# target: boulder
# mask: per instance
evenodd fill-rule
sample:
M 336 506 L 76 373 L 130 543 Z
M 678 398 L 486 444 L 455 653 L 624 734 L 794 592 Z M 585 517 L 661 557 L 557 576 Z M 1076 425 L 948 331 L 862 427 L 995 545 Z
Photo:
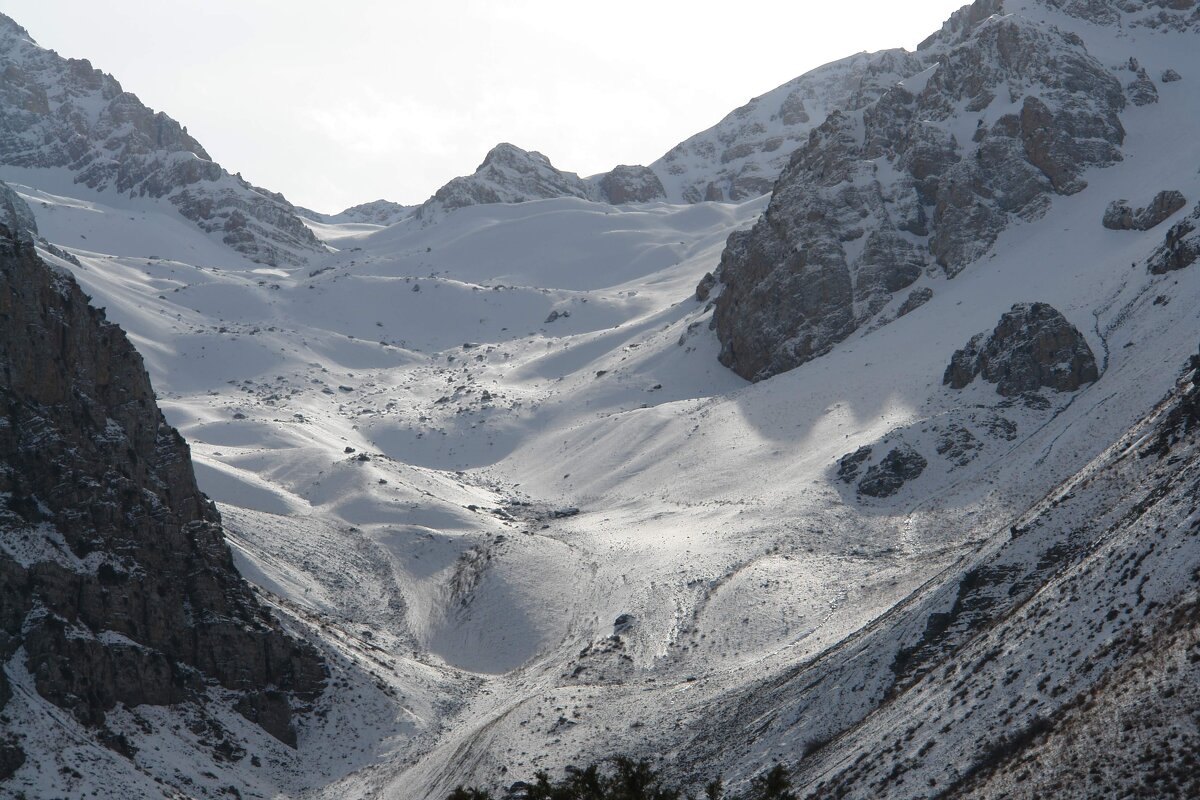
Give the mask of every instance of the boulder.
M 1133 230 L 1146 231 L 1158 225 L 1186 205 L 1186 199 L 1178 190 L 1165 190 L 1157 193 L 1149 205 L 1134 211 L 1125 200 L 1117 200 L 1110 203 L 1106 209 L 1102 221 L 1103 227 L 1115 230 Z
M 965 346 L 954 353 L 943 377 L 943 383 L 954 389 L 963 389 L 978 376 L 995 385 L 998 394 L 1007 397 L 1048 388 L 1061 392 L 1074 391 L 1098 378 L 1097 364 L 1085 337 L 1056 309 L 1046 303 L 1021 303 L 1005 313 L 991 334 L 978 334 Z
M 927 465 L 926 459 L 910 445 L 903 444 L 889 451 L 881 461 L 869 468 L 858 485 L 859 493 L 873 497 L 881 498 L 893 495 L 907 482 L 915 479 L 921 475 Z
M 1151 274 L 1160 274 L 1185 268 L 1196 262 L 1200 256 L 1200 205 L 1198 203 L 1189 216 L 1170 227 L 1165 235 L 1163 242 L 1148 259 L 1148 269 Z

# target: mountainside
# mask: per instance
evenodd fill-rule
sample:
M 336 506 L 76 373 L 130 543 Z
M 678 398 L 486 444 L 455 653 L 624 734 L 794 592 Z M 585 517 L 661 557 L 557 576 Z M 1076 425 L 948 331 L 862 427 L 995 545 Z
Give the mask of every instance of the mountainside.
M 115 750 L 129 747 L 124 737 L 105 726 L 106 713 L 119 703 L 125 706 L 176 704 L 201 698 L 210 684 L 230 690 L 233 708 L 283 742 L 295 744 L 291 702 L 315 699 L 325 680 L 321 659 L 312 647 L 288 637 L 260 606 L 236 572 L 214 507 L 197 489 L 186 444 L 161 416 L 140 359 L 122 332 L 91 306 L 70 276 L 54 270 L 38 257 L 27 223 L 33 215 L 7 186 L 0 185 L 7 211 L 1 223 L 0 353 L 5 379 L 0 394 L 3 417 L 0 434 L 3 533 L 0 537 L 0 593 L 2 597 L 0 706 L 13 698 L 8 674 L 21 675 L 19 687 L 63 709 Z M 47 789 L 45 773 L 52 772 L 57 755 L 19 725 L 9 730 L 8 746 L 32 758 L 12 786 Z M 10 755 L 2 779 L 12 778 L 16 760 Z M 73 783 L 64 775 L 64 791 Z
M 0 344 L 26 353 L 68 320 L 64 364 L 100 364 L 68 376 L 88 388 L 41 423 L 0 427 L 13 531 L 64 530 L 34 552 L 4 538 L 0 563 L 55 562 L 90 602 L 72 604 L 40 583 L 41 605 L 2 619 L 8 703 L 0 766 L 30 795 L 444 799 L 456 785 L 492 789 L 619 754 L 648 759 L 697 796 L 718 774 L 737 792 L 777 762 L 791 769 L 797 798 L 1191 797 L 1199 735 L 1194 709 L 1200 463 L 1200 4 L 1183 0 L 981 0 L 955 13 L 918 51 L 856 56 L 812 71 L 685 142 L 671 164 L 621 168 L 586 179 L 554 168 L 544 156 L 504 144 L 412 214 L 384 200 L 325 216 L 303 213 L 327 249 L 302 266 L 253 264 L 168 208 L 130 207 L 116 193 L 65 184 L 50 170 L 6 168 L 8 229 L 38 230 L 15 245 L 4 274 L 21 277 L 37 258 L 55 270 L 37 298 L 9 305 L 34 335 Z M 194 575 L 213 575 L 227 604 L 219 618 L 183 618 L 192 643 L 246 620 L 230 646 L 195 649 L 120 614 L 129 585 L 153 589 L 164 574 L 169 610 Z M 136 358 L 112 326 L 89 323 L 81 295 L 54 293 L 67 271 L 130 334 L 158 391 L 163 415 L 189 441 L 195 480 L 220 509 L 221 524 L 185 469 L 187 452 L 166 426 L 124 412 L 149 385 L 129 370 L 99 381 L 106 348 Z M 86 672 L 30 668 L 30 640 L 84 653 L 141 644 L 141 661 L 182 663 L 171 674 L 206 677 L 165 686 L 144 666 L 137 693 L 97 665 Z M 87 490 L 132 514 L 66 515 Z M 57 360 L 0 386 L 64 385 Z M 274 691 L 292 692 L 284 743 L 262 731 L 284 709 Z M 175 543 L 189 521 L 201 533 L 170 548 L 146 548 L 146 530 Z M 56 640 L 41 609 L 81 621 Z M 83 695 L 71 681 L 98 674 L 106 691 Z M 48 429 L 85 457 L 44 468 L 63 452 Z M 237 583 L 231 564 L 258 586 L 259 602 Z
M 70 179 L 89 188 L 167 201 L 188 220 L 252 260 L 272 265 L 301 263 L 324 249 L 283 196 L 253 186 L 224 170 L 180 124 L 163 113 L 150 110 L 111 76 L 94 69 L 87 60 L 66 59 L 38 46 L 23 28 L 6 16 L 0 15 L 0 164 L 20 168 L 65 170 Z
M 869 105 L 897 83 L 921 71 L 923 62 L 915 55 L 900 49 L 860 54 L 817 68 L 739 107 L 714 126 L 678 144 L 650 166 L 667 188 L 666 195 L 671 202 L 738 201 L 768 193 L 794 150 L 808 139 L 809 132 L 833 110 L 854 111 Z
M 723 362 L 745 377 L 760 379 L 818 356 L 878 315 L 898 293 L 936 269 L 951 277 L 988 253 L 1000 232 L 1013 223 L 1041 218 L 1055 195 L 1070 195 L 1085 190 L 1084 170 L 1121 161 L 1125 131 L 1119 116 L 1127 101 L 1111 68 L 1090 54 L 1085 39 L 1021 11 L 1002 15 L 1001 3 L 979 1 L 921 47 L 926 71 L 903 86 L 895 86 L 862 111 L 835 111 L 811 135 L 783 172 L 764 217 L 752 230 L 731 240 L 718 273 L 724 286 L 715 315 Z

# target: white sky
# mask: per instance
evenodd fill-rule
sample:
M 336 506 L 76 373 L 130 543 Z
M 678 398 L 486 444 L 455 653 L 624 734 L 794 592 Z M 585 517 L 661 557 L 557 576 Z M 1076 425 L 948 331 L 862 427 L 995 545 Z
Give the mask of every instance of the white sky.
M 87 58 L 150 106 L 179 120 L 223 166 L 302 205 L 328 212 L 380 197 L 406 203 L 420 203 L 451 177 L 472 172 L 492 145 L 502 140 L 544 153 L 560 168 L 589 176 L 620 163 L 650 163 L 679 141 L 710 126 L 748 100 L 816 66 L 859 51 L 901 46 L 912 49 L 965 0 L 797 0 L 787 1 L 571 0 L 333 0 L 0 0 L 0 9 L 25 27 L 40 44 L 69 57 Z

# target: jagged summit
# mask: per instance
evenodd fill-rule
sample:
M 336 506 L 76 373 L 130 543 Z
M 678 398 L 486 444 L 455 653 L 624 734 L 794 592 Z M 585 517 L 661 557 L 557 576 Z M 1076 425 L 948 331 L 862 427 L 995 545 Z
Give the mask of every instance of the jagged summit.
M 0 33 L 0 166 L 67 169 L 77 182 L 92 189 L 167 201 L 189 220 L 248 258 L 270 264 L 299 263 L 324 249 L 298 217 L 294 208 L 280 195 L 256 187 L 219 166 L 182 125 L 164 113 L 149 109 L 113 77 L 94 68 L 89 61 L 64 58 L 37 45 L 24 29 L 5 16 Z
M 440 189 L 414 213 L 415 218 L 424 221 L 432 220 L 449 211 L 472 205 L 495 203 L 515 203 L 559 197 L 577 197 L 583 199 L 594 199 L 595 195 L 591 186 L 574 173 L 561 171 L 554 167 L 546 156 L 536 151 L 527 151 L 508 143 L 500 143 L 491 149 L 473 175 L 455 178 Z

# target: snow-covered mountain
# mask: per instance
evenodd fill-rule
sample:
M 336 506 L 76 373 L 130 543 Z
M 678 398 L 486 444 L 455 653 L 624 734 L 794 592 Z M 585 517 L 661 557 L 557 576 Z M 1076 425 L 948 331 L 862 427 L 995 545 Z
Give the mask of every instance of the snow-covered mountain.
M 905 50 L 890 50 L 877 53 L 862 53 L 822 66 L 790 81 L 735 110 L 711 128 L 685 140 L 649 166 L 661 178 L 671 202 L 738 201 L 768 193 L 795 149 L 808 140 L 809 131 L 821 124 L 832 110 L 861 110 L 899 82 L 921 71 L 922 60 Z
M 165 114 L 149 109 L 110 76 L 93 68 L 87 60 L 67 59 L 38 46 L 20 25 L 0 13 L 0 164 L 11 167 L 59 170 L 62 185 L 80 184 L 94 190 L 109 190 L 132 197 L 166 201 L 191 222 L 245 256 L 270 265 L 300 263 L 324 249 L 282 195 L 257 188 L 215 163 L 183 126 Z
M 32 211 L 37 257 L 74 278 L 141 351 L 166 419 L 190 442 L 197 483 L 217 502 L 236 564 L 284 629 L 315 647 L 329 673 L 322 692 L 293 700 L 294 751 L 236 712 L 237 699 L 213 684 L 206 702 L 114 704 L 99 727 L 64 712 L 63 698 L 41 693 L 27 653 L 0 645 L 9 686 L 0 756 L 7 788 L 33 796 L 229 796 L 442 798 L 459 783 L 496 787 L 617 753 L 652 758 L 694 789 L 719 772 L 735 787 L 778 760 L 790 766 L 800 798 L 1188 797 L 1195 793 L 1196 507 L 1199 254 L 1200 8 L 1177 0 L 980 0 L 956 14 L 917 51 L 856 56 L 805 75 L 680 146 L 676 172 L 632 167 L 584 180 L 510 144 L 495 148 L 474 175 L 454 180 L 412 216 L 383 202 L 340 217 L 302 214 L 328 250 L 302 266 L 264 266 L 160 204 L 105 184 L 63 181 L 62 165 L 0 166 L 0 174 Z

